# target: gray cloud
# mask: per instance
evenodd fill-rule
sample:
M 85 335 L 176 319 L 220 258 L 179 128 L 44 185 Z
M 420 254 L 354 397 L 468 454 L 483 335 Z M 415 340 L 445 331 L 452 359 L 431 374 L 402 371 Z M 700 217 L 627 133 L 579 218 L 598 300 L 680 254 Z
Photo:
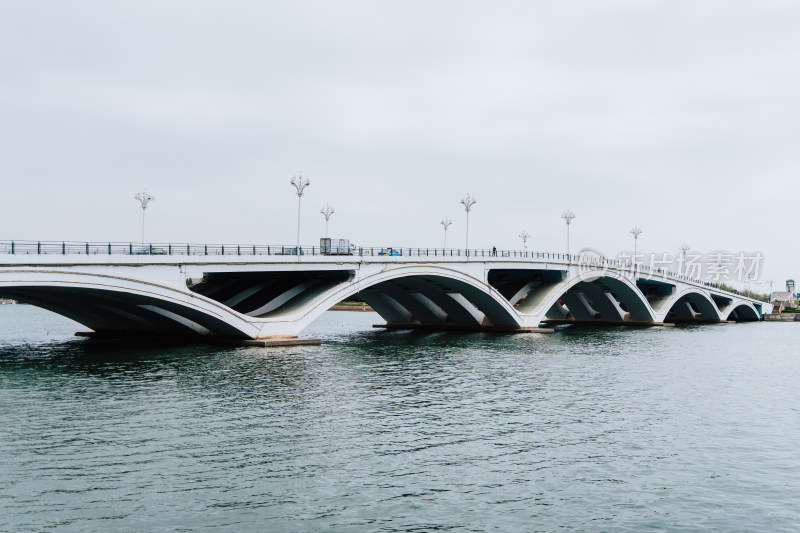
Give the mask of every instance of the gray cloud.
M 800 37 L 795 28 L 800 8 L 791 2 L 279 2 L 80 2 L 41 4 L 6 0 L 0 22 L 0 172 L 5 195 L 0 218 L 3 239 L 136 240 L 140 218 L 133 194 L 145 185 L 158 197 L 148 213 L 148 236 L 161 241 L 292 242 L 296 202 L 287 180 L 300 169 L 314 181 L 303 201 L 303 241 L 311 243 L 324 231 L 319 209 L 327 201 L 335 206 L 331 232 L 367 245 L 440 246 L 442 234 L 438 221 L 447 214 L 454 220 L 448 241 L 462 243 L 465 217 L 457 200 L 468 191 L 479 199 L 469 221 L 472 246 L 520 247 L 518 233 L 527 228 L 533 248 L 549 250 L 564 248 L 563 208 L 577 212 L 572 242 L 612 252 L 632 248 L 628 231 L 635 223 L 645 230 L 639 242 L 644 249 L 671 251 L 685 241 L 697 249 L 762 250 L 767 258 L 766 277 L 792 277 L 799 258 L 789 242 L 797 193 Z

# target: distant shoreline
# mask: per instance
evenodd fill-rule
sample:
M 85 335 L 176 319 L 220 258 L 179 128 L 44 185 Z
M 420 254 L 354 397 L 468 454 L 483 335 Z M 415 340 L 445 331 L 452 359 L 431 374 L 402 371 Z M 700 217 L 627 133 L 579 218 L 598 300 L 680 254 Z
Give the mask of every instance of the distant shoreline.
M 764 315 L 764 321 L 781 321 L 785 322 L 790 321 L 800 322 L 800 313 L 771 313 Z

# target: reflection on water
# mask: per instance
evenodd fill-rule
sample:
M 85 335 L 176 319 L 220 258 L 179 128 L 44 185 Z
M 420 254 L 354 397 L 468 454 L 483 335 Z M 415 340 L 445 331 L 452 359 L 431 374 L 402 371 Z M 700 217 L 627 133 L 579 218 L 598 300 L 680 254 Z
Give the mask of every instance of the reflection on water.
M 370 328 L 380 319 L 372 313 L 328 312 L 305 333 L 324 339 L 321 346 L 280 348 L 173 346 L 88 341 L 70 336 L 81 327 L 28 306 L 0 307 L 0 457 L 0 530 L 145 531 L 216 529 L 236 531 L 351 531 L 504 530 L 508 531 L 694 529 L 757 531 L 794 530 L 800 508 L 800 470 L 794 447 L 799 438 L 796 384 L 800 367 L 790 348 L 797 330 L 793 324 L 752 324 L 644 329 L 560 328 L 556 334 L 495 335 L 383 331 Z

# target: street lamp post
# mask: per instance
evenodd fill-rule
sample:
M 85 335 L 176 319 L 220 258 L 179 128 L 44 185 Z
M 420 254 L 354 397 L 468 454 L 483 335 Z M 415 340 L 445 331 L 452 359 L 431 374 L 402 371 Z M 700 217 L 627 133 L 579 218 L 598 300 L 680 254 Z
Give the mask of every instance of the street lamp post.
M 523 251 L 526 252 L 526 243 L 530 235 L 527 231 L 523 231 L 519 236 L 522 240 L 523 242 Z
M 678 261 L 678 274 L 683 275 L 685 260 L 686 253 L 690 248 L 685 242 L 679 247 L 680 253 L 681 251 Z
M 469 214 L 472 206 L 478 201 L 469 195 L 471 194 L 468 194 L 459 202 L 464 205 L 466 212 L 466 238 L 465 242 L 466 244 L 466 252 L 468 256 L 469 254 L 468 238 L 469 232 Z
M 306 187 L 310 186 L 310 181 L 308 177 L 303 177 L 301 173 L 298 173 L 298 176 L 293 176 L 289 183 L 296 189 L 296 193 L 298 197 L 298 211 L 297 226 L 296 249 L 298 261 L 300 254 L 300 217 L 301 199 Z
M 565 220 L 567 227 L 567 254 L 569 259 L 570 251 L 570 228 L 571 222 L 576 216 L 571 210 L 567 210 L 562 213 L 561 218 Z
M 154 197 L 145 190 L 136 194 L 134 198 L 139 201 L 142 209 L 142 224 L 141 241 L 143 245 L 145 241 L 144 239 L 145 231 L 145 215 L 146 209 L 149 203 L 155 199 Z
M 320 212 L 324 217 L 326 222 L 326 226 L 325 237 L 328 238 L 328 226 L 329 220 L 331 216 L 335 211 L 329 204 L 325 204 Z
M 443 249 L 446 249 L 446 241 L 447 231 L 452 222 L 449 218 L 450 217 L 445 217 L 445 218 L 440 221 L 442 222 L 440 222 L 444 229 L 444 236 Z
M 636 267 L 636 259 L 638 255 L 638 238 L 642 231 L 638 226 L 633 226 L 635 227 L 629 231 L 634 237 L 635 244 L 634 251 L 633 262 L 634 270 Z

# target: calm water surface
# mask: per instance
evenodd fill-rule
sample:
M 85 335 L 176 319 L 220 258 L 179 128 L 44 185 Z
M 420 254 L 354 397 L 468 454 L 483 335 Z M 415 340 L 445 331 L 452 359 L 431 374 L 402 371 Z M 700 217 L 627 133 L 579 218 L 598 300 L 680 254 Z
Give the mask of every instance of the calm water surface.
M 766 323 L 647 329 L 563 329 L 552 335 L 429 334 L 375 331 L 369 326 L 381 320 L 373 313 L 329 312 L 304 333 L 324 340 L 319 347 L 274 348 L 180 347 L 93 342 L 70 336 L 81 326 L 30 306 L 0 306 L 0 530 L 9 531 L 455 531 L 662 531 L 795 531 L 800 525 L 800 426 L 797 342 L 800 324 Z

